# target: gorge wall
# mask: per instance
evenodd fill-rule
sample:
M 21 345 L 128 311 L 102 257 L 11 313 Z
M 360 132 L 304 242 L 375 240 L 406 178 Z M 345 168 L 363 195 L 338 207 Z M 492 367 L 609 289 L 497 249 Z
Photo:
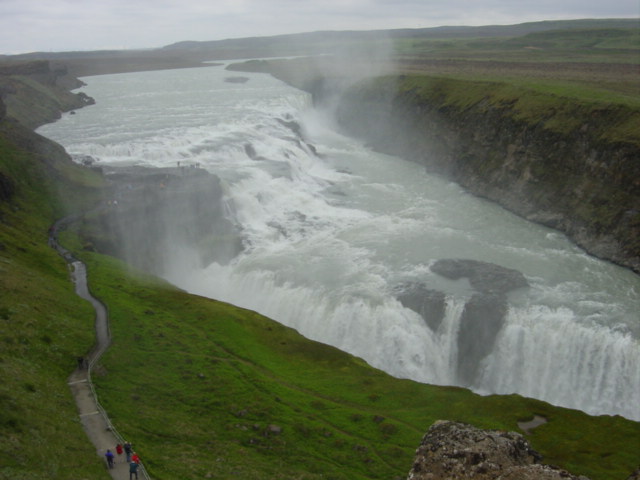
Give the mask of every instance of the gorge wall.
M 422 83 L 421 79 L 408 77 L 388 77 L 346 89 L 337 105 L 336 116 L 341 126 L 348 132 L 367 141 L 373 148 L 423 164 L 430 171 L 452 179 L 473 193 L 496 202 L 524 218 L 560 230 L 591 254 L 640 272 L 640 146 L 635 140 L 624 136 L 628 120 L 638 116 L 638 112 L 621 106 L 598 107 L 533 93 L 526 99 L 520 92 L 508 93 L 502 85 L 437 79 Z
M 395 75 L 352 81 L 341 72 L 300 59 L 288 61 L 253 61 L 229 67 L 234 70 L 267 72 L 293 86 L 311 92 L 315 105 L 332 109 L 341 128 L 366 142 L 374 149 L 423 164 L 427 170 L 453 180 L 474 194 L 488 199 L 527 219 L 561 231 L 592 255 L 640 272 L 640 138 L 637 127 L 640 123 L 640 110 L 622 104 L 582 101 L 572 97 L 538 91 L 505 83 L 430 77 L 426 75 Z

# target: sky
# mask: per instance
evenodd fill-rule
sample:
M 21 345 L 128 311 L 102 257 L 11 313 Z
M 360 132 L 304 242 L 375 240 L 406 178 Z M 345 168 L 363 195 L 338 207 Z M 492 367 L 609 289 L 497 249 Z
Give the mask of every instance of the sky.
M 640 18 L 640 0 L 0 0 L 0 54 L 13 54 L 40 51 L 48 52 L 90 50 L 155 48 L 186 40 L 202 41 L 330 30 L 362 30 L 448 26 L 508 25 L 532 21 L 591 18 Z

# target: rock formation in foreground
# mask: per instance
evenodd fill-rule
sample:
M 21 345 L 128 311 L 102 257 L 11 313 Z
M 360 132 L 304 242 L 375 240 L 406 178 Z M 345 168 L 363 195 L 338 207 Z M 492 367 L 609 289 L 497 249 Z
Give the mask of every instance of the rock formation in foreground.
M 464 479 L 485 480 L 553 480 L 557 479 L 572 480 L 588 480 L 587 477 L 573 475 L 562 469 L 540 463 L 541 456 L 533 450 L 523 436 L 517 433 L 495 430 L 482 430 L 466 424 L 449 421 L 438 421 L 430 427 L 417 451 L 414 463 L 407 480 L 460 480 Z

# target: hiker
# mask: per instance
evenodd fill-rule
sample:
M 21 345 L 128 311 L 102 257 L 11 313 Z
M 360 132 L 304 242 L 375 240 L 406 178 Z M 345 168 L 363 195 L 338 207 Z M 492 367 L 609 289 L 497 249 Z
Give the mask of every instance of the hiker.
M 124 450 L 126 455 L 126 459 L 127 463 L 131 462 L 132 446 L 127 440 L 124 444 Z
M 85 361 L 84 357 L 78 357 L 77 359 L 78 365 L 78 369 L 83 370 L 85 367 Z
M 136 480 L 138 479 L 138 473 L 137 473 L 139 465 L 136 463 L 132 461 L 131 461 L 129 465 L 129 476 L 130 480 L 132 480 L 134 475 Z
M 131 459 L 131 461 L 135 462 L 136 464 L 140 464 L 140 459 L 136 452 L 133 452 Z
M 111 469 L 114 467 L 114 454 L 110 451 L 112 450 L 108 449 L 105 454 L 106 460 L 107 460 L 108 468 Z
M 121 444 L 119 442 L 116 446 L 116 452 L 118 455 L 118 456 L 122 455 L 123 451 L 123 448 Z

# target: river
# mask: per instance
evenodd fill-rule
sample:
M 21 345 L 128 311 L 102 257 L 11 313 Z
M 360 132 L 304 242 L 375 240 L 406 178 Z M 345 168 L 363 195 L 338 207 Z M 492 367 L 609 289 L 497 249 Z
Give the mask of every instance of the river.
M 427 173 L 422 166 L 372 151 L 360 142 L 339 134 L 328 113 L 314 109 L 308 95 L 264 74 L 243 73 L 244 82 L 219 66 L 204 68 L 96 76 L 83 79 L 88 85 L 81 89 L 98 102 L 37 130 L 62 145 L 74 156 L 90 155 L 101 164 L 158 166 L 199 165 L 223 179 L 227 215 L 242 230 L 244 250 L 226 265 L 212 264 L 204 268 L 180 260 L 164 276 L 185 290 L 255 310 L 295 329 L 309 338 L 336 346 L 397 377 L 441 385 L 461 384 L 456 373 L 460 316 L 474 290 L 466 280 L 448 280 L 430 271 L 436 259 L 472 259 L 522 271 L 531 286 L 509 293 L 506 320 L 489 355 L 483 358 L 469 387 L 480 393 L 516 393 L 594 414 L 618 414 L 640 422 L 640 278 L 630 271 L 591 257 L 558 232 L 528 222 L 491 203 L 466 193 L 456 184 Z M 398 301 L 398 290 L 414 281 L 446 294 L 443 322 L 433 331 L 421 316 Z M 291 127 L 301 125 L 304 141 Z

